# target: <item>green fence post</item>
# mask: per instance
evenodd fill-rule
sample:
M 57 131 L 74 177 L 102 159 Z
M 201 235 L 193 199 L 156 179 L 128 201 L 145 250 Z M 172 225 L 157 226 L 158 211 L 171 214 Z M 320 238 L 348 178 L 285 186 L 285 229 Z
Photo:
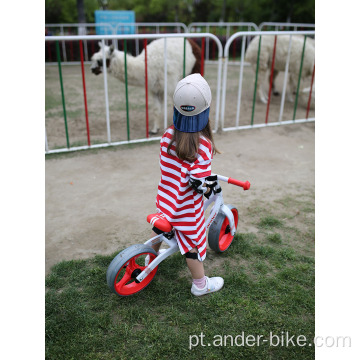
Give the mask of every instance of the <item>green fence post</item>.
M 61 65 L 60 52 L 59 43 L 60 42 L 56 41 L 56 49 L 58 66 L 60 82 L 62 98 L 63 111 L 64 117 L 65 127 L 67 146 L 67 148 L 70 148 L 69 141 L 68 131 L 67 122 L 66 110 L 65 103 L 65 99 L 63 85 L 62 76 Z
M 294 109 L 293 117 L 293 121 L 295 121 L 296 112 L 297 108 L 299 92 L 300 84 L 301 80 L 301 76 L 302 72 L 303 62 L 305 50 L 306 41 L 307 35 L 306 36 L 305 34 L 303 47 L 301 61 L 300 66 L 298 79 L 296 95 Z
M 125 70 L 124 68 L 125 74 L 125 82 L 126 100 L 126 107 L 127 125 L 127 137 L 128 141 L 130 140 L 130 136 L 129 119 L 129 113 L 128 94 L 128 90 L 127 71 L 127 41 L 128 40 L 124 39 L 124 64 Z

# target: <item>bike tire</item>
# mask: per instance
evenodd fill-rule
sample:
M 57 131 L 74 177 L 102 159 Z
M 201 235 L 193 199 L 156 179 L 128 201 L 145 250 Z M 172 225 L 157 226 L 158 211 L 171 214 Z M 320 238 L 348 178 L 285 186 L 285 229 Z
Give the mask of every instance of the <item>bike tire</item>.
M 211 249 L 217 253 L 221 253 L 227 250 L 231 244 L 235 236 L 231 235 L 229 221 L 224 213 L 220 211 L 214 220 L 209 229 L 208 236 L 208 242 Z M 225 205 L 230 209 L 233 214 L 235 223 L 235 229 L 237 228 L 238 222 L 238 210 L 233 205 L 227 204 L 229 205 Z
M 133 245 L 122 251 L 113 259 L 108 268 L 106 275 L 107 283 L 112 292 L 113 292 L 119 296 L 131 296 L 141 291 L 148 286 L 153 279 L 157 271 L 158 267 L 155 268 L 143 281 L 139 282 L 135 281 L 135 279 L 145 268 L 144 262 L 147 255 L 150 255 L 150 262 L 156 258 L 157 254 L 151 247 L 143 244 L 136 244 L 138 245 Z

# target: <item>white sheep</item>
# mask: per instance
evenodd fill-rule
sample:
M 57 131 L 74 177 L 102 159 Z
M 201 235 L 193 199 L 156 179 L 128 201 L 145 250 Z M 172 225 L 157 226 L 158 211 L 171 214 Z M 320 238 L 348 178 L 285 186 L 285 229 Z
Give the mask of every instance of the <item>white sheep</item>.
M 163 113 L 164 105 L 164 38 L 152 41 L 147 47 L 148 84 L 149 98 L 149 118 L 153 123 L 152 134 L 156 134 L 160 128 L 159 124 Z M 168 38 L 166 43 L 167 57 L 167 93 L 172 96 L 178 81 L 183 78 L 183 64 L 184 42 L 184 38 Z M 103 51 L 105 51 L 107 71 L 120 81 L 125 82 L 124 61 L 124 52 L 114 49 L 113 45 L 102 48 L 102 44 L 99 42 L 100 50 L 92 56 L 91 71 L 98 76 L 102 71 Z M 137 57 L 127 54 L 127 80 L 129 85 L 140 86 L 145 86 L 145 52 L 144 49 Z M 192 39 L 186 39 L 186 53 L 185 76 L 194 73 L 200 73 L 201 67 L 201 49 Z
M 268 86 L 266 86 L 266 79 L 267 75 L 271 69 L 274 44 L 274 35 L 261 35 L 261 45 L 259 58 L 258 79 L 258 94 L 262 103 L 267 103 L 268 99 Z M 297 87 L 304 41 L 304 36 L 298 35 L 292 35 L 289 67 L 289 79 L 290 91 L 287 92 L 289 101 L 293 101 L 292 94 L 296 91 Z M 311 78 L 313 71 L 315 59 L 315 43 L 313 39 L 307 37 L 305 45 L 305 49 L 301 75 L 301 80 L 300 97 L 303 97 L 303 103 L 306 99 L 304 98 L 309 95 Z M 277 38 L 272 90 L 275 95 L 279 93 L 275 90 L 275 79 L 280 71 L 285 71 L 289 45 L 290 35 L 278 35 Z M 259 36 L 256 36 L 250 43 L 246 51 L 245 61 L 250 63 L 256 71 L 259 42 Z M 312 96 L 314 99 L 314 86 Z

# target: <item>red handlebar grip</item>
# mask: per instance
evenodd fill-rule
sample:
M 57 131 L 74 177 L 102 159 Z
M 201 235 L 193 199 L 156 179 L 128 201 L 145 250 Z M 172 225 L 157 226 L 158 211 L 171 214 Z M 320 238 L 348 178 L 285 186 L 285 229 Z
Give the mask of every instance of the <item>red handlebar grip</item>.
M 244 190 L 248 190 L 250 187 L 250 182 L 248 181 L 244 182 L 234 179 L 233 179 L 229 177 L 228 182 L 228 183 L 242 187 Z

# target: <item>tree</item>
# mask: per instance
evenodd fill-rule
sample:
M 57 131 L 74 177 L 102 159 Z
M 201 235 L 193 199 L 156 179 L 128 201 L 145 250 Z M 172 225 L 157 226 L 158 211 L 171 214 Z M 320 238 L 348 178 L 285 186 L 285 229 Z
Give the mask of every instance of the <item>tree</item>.
M 281 22 L 291 21 L 292 22 L 315 23 L 315 0 L 194 0 L 80 0 L 45 0 L 45 23 L 61 23 L 94 22 L 94 11 L 100 9 L 106 1 L 108 10 L 131 10 L 135 11 L 137 22 L 181 22 L 187 24 L 191 22 L 217 22 L 221 20 L 228 22 L 252 22 L 259 24 L 266 21 Z

